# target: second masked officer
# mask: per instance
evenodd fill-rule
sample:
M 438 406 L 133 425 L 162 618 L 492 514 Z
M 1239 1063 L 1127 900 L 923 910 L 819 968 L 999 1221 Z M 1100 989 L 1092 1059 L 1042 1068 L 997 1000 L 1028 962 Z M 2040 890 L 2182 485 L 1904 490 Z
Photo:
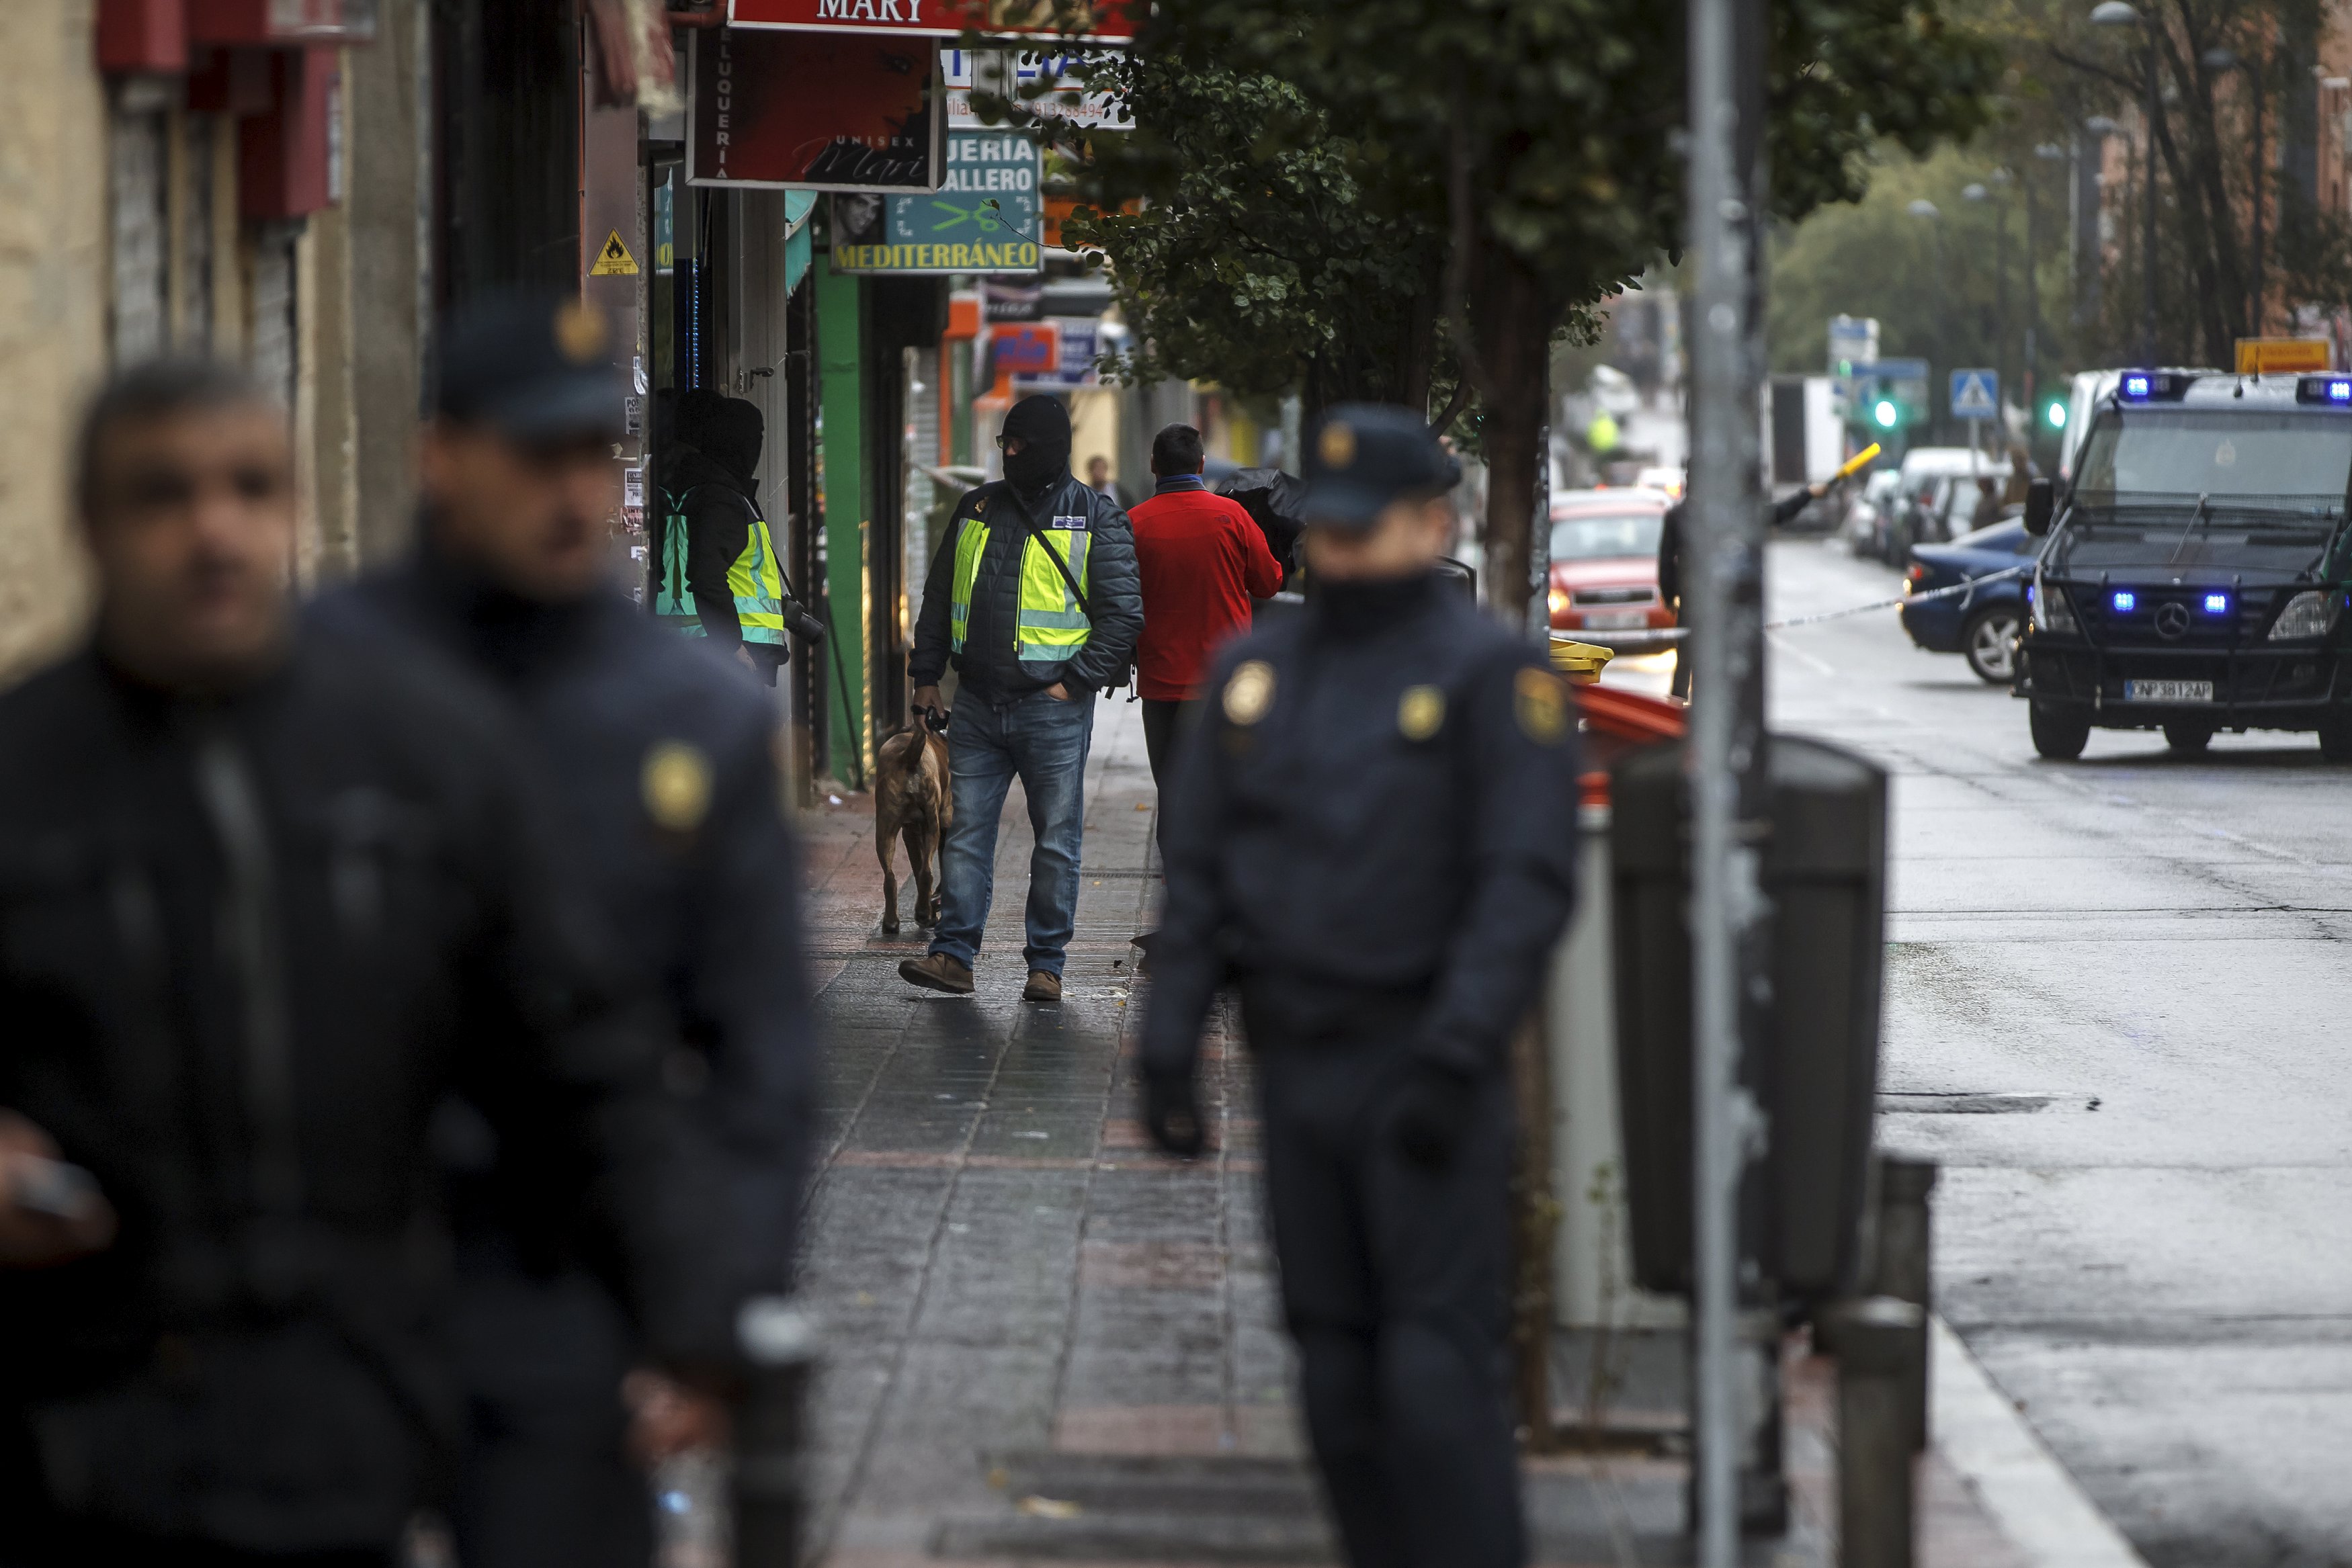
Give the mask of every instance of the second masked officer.
M 739 1299 L 783 1293 L 789 1282 L 816 1061 L 803 951 L 799 853 L 783 811 L 772 701 L 713 644 L 677 638 L 613 591 L 604 573 L 623 396 L 601 314 L 552 296 L 499 296 L 458 316 L 446 333 L 436 412 L 421 442 L 422 540 L 415 558 L 325 606 L 322 614 L 401 637 L 455 661 L 505 694 L 527 746 L 545 766 L 559 841 L 586 895 L 665 1004 L 676 1040 L 667 1078 L 698 1113 L 701 1148 L 727 1205 L 725 1274 Z M 583 1271 L 528 1255 L 490 1225 L 467 1231 L 458 1346 L 474 1410 L 474 1437 L 456 1519 L 467 1568 L 641 1566 L 649 1557 L 646 1491 L 624 1456 L 621 1383 L 639 1352 L 615 1305 Z M 709 1400 L 675 1387 L 644 1402 L 672 1415 Z
M 940 681 L 951 660 L 962 680 L 949 738 L 954 821 L 943 846 L 941 917 L 928 956 L 901 963 L 901 976 L 914 985 L 967 995 L 991 903 L 998 821 L 1013 779 L 1023 782 L 1034 838 L 1025 915 L 1026 1001 L 1058 1002 L 1067 943 L 1074 931 L 1084 823 L 1084 780 L 1097 692 L 1122 681 L 1144 621 L 1130 521 L 1116 501 L 1076 481 L 1068 466 L 1073 436 L 1066 409 L 1052 397 L 1030 396 L 1009 410 L 1000 436 L 1005 476 L 961 497 L 929 571 L 909 664 L 917 714 L 940 708 Z
M 1456 472 L 1421 419 L 1404 409 L 1349 405 L 1332 410 L 1307 452 L 1307 611 L 1262 625 L 1217 657 L 1204 688 L 1204 718 L 1181 748 L 1168 810 L 1166 903 L 1141 1046 L 1147 1125 L 1171 1153 L 1197 1153 L 1202 1132 L 1192 1082 L 1200 1033 L 1221 980 L 1236 977 L 1261 1098 L 1265 1179 L 1286 1324 L 1298 1344 L 1306 1424 L 1353 1568 L 1514 1568 L 1525 1560 L 1512 1429 L 1505 1396 L 1508 1179 L 1514 1137 L 1506 1046 L 1571 908 L 1576 825 L 1575 709 L 1538 652 L 1485 616 L 1434 570 L 1452 517 L 1444 496 Z

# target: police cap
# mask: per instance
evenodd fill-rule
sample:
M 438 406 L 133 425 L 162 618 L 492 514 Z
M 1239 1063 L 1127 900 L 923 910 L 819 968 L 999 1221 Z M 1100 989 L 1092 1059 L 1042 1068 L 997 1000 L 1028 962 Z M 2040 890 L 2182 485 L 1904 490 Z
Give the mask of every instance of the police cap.
M 461 308 L 447 322 L 440 345 L 436 404 L 438 413 L 459 423 L 489 425 L 516 441 L 534 444 L 595 437 L 618 440 L 625 433 L 625 391 L 615 361 L 613 325 L 604 312 L 572 295 L 518 291 L 492 294 Z
M 1372 404 L 1343 404 L 1328 411 L 1307 443 L 1305 470 L 1307 490 L 1300 507 L 1304 520 L 1310 524 L 1350 529 L 1368 529 L 1381 511 L 1399 499 L 1432 497 L 1447 491 L 1460 477 L 1460 465 L 1442 447 L 1424 420 L 1404 407 Z

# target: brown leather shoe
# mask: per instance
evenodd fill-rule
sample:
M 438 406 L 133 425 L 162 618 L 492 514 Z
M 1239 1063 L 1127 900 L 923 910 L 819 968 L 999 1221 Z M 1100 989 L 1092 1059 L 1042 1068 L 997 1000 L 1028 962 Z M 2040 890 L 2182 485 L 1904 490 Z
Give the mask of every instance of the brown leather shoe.
M 972 971 L 967 965 L 944 953 L 932 953 L 919 959 L 904 959 L 898 968 L 901 977 L 910 984 L 954 995 L 971 995 L 974 988 Z
M 1059 976 L 1039 969 L 1032 969 L 1029 974 L 1022 994 L 1022 999 L 1032 1002 L 1059 1002 L 1062 998 L 1062 985 Z

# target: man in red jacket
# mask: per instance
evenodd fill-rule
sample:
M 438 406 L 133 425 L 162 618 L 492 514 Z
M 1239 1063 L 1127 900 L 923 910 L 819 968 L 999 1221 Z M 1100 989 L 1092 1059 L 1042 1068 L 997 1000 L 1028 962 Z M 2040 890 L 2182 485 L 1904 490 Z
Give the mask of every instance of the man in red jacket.
M 1251 625 L 1251 599 L 1271 597 L 1282 580 L 1262 530 L 1239 503 L 1209 491 L 1202 477 L 1206 459 L 1201 432 L 1188 424 L 1170 424 L 1156 434 L 1150 457 L 1156 493 L 1130 510 L 1145 616 L 1136 653 L 1148 758 L 1156 787 L 1162 786 L 1179 735 L 1187 728 L 1208 659 L 1217 644 Z

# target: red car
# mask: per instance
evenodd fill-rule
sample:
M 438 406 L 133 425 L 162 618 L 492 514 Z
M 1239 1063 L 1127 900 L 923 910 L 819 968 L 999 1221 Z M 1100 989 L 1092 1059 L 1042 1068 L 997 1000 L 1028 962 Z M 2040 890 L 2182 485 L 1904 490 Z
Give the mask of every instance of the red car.
M 1619 488 L 1569 492 L 1555 496 L 1550 507 L 1549 625 L 1555 631 L 1621 651 L 1665 647 L 1672 639 L 1663 635 L 1677 622 L 1658 591 L 1657 555 L 1668 496 L 1653 489 Z

